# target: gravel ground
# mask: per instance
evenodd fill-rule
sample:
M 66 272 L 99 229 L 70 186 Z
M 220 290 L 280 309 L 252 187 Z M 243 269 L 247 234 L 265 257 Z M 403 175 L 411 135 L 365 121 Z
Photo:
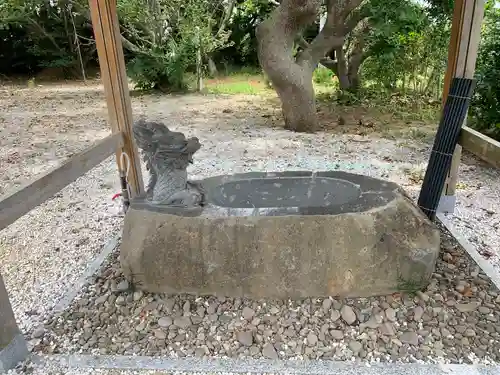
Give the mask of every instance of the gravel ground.
M 382 297 L 355 299 L 260 300 L 151 294 L 130 290 L 122 277 L 116 251 L 92 284 L 87 286 L 66 311 L 48 320 L 45 325 L 31 332 L 33 350 L 51 354 L 67 352 L 97 354 L 195 356 L 250 357 L 276 359 L 320 359 L 401 362 L 431 361 L 440 358 L 452 363 L 489 363 L 500 362 L 500 296 L 498 290 L 448 234 L 443 234 L 442 253 L 433 279 L 424 293 L 410 294 L 412 285 L 401 285 L 402 293 Z
M 322 132 L 313 135 L 295 134 L 268 126 L 273 122 L 274 112 L 256 97 L 207 97 L 191 95 L 180 97 L 133 97 L 134 113 L 165 121 L 172 129 L 198 136 L 203 144 L 190 171 L 192 177 L 199 178 L 215 174 L 256 170 L 319 169 L 339 168 L 390 179 L 401 184 L 412 194 L 417 193 L 431 146 L 412 140 L 392 140 L 347 134 L 334 135 Z M 54 198 L 0 232 L 0 268 L 11 297 L 14 310 L 24 332 L 33 332 L 39 322 L 51 315 L 51 310 L 75 283 L 109 238 L 121 231 L 122 219 L 110 197 L 119 190 L 114 160 L 110 158 L 58 194 Z M 95 84 L 87 85 L 46 85 L 32 90 L 0 86 L 0 195 L 9 192 L 108 134 L 105 120 L 107 115 L 101 87 Z M 452 220 L 477 247 L 478 251 L 500 270 L 498 227 L 500 223 L 499 209 L 500 173 L 481 164 L 469 157 L 465 157 L 461 166 L 458 209 Z

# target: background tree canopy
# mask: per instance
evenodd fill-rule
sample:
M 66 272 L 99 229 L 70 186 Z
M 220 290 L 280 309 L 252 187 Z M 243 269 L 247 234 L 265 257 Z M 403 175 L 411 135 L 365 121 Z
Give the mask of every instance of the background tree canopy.
M 338 83 L 338 89 L 346 95 L 357 97 L 371 91 L 391 95 L 397 92 L 414 97 L 439 100 L 446 65 L 453 4 L 453 0 L 365 0 L 358 3 L 345 19 L 340 36 L 338 26 L 330 36 L 341 37 L 310 61 L 316 68 L 311 79 Z M 129 76 L 139 89 L 182 90 L 186 88 L 186 76 L 195 71 L 197 51 L 201 53 L 205 75 L 227 74 L 242 68 L 259 69 L 256 28 L 272 14 L 280 2 L 271 0 L 118 0 L 118 9 Z M 0 74 L 4 76 L 33 76 L 49 69 L 56 70 L 66 78 L 80 78 L 97 70 L 98 65 L 87 0 L 3 0 L 0 4 Z M 493 1 L 488 1 L 482 41 L 477 67 L 478 86 L 471 111 L 473 125 L 485 133 L 498 139 L 500 135 L 500 116 L 498 110 L 500 87 L 500 15 Z M 298 58 L 318 44 L 320 39 L 331 31 L 328 16 L 332 11 L 327 2 L 318 9 L 314 22 L 306 24 L 290 53 Z

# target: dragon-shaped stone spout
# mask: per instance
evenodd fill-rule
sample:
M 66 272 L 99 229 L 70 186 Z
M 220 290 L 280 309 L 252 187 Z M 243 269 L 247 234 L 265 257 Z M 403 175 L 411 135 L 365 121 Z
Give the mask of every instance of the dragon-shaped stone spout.
M 150 174 L 150 178 L 146 191 L 147 199 L 151 204 L 184 207 L 196 207 L 204 204 L 204 194 L 201 185 L 187 180 L 187 166 L 193 162 L 193 155 L 201 146 L 197 137 L 186 139 L 183 133 L 170 131 L 163 123 L 147 121 L 141 118 L 133 125 L 133 132 L 137 145 L 143 152 L 143 159 Z

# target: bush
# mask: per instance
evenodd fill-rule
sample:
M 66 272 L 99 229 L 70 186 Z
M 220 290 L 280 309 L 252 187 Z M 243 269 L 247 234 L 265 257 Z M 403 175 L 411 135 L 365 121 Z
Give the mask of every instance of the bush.
M 313 82 L 326 86 L 334 86 L 334 80 L 335 74 L 330 69 L 320 66 L 318 67 L 317 67 L 313 73 Z
M 188 69 L 191 64 L 190 54 L 186 51 L 173 48 L 172 43 L 168 43 L 169 48 L 154 51 L 152 50 L 147 53 L 142 53 L 138 54 L 129 61 L 127 65 L 128 74 L 134 83 L 136 88 L 142 90 L 148 90 L 153 89 L 167 92 L 184 91 L 187 87 L 185 76 Z
M 471 126 L 484 134 L 494 138 L 500 141 L 500 38 L 500 11 L 497 9 L 493 9 L 487 13 L 486 22 L 486 26 L 482 36 L 480 51 L 478 56 L 476 72 L 477 85 L 470 109 L 471 117 Z

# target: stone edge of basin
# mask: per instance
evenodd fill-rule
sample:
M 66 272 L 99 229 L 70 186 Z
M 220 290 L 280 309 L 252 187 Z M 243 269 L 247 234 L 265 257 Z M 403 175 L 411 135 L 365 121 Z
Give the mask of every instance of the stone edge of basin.
M 393 182 L 364 175 L 341 171 L 285 171 L 281 172 L 251 172 L 212 176 L 204 179 L 196 180 L 205 188 L 207 202 L 205 206 L 201 207 L 188 208 L 156 205 L 149 204 L 142 195 L 131 200 L 131 209 L 142 210 L 178 216 L 189 217 L 203 216 L 208 217 L 255 216 L 315 215 L 331 215 L 363 212 L 385 205 L 399 194 L 406 197 L 414 204 L 399 185 Z M 232 208 L 219 205 L 212 198 L 211 190 L 223 184 L 236 181 L 267 178 L 313 177 L 322 177 L 343 180 L 353 184 L 360 189 L 360 197 L 356 200 L 346 203 L 337 205 L 314 207 L 279 207 L 253 208 Z

